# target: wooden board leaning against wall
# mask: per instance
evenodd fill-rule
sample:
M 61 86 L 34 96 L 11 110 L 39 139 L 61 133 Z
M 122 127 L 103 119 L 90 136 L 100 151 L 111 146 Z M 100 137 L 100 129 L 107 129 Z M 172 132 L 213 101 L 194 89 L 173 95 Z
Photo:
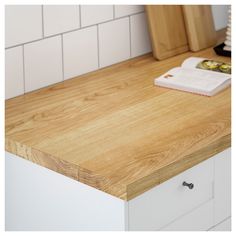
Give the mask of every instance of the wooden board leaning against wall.
M 216 32 L 214 26 L 213 18 L 210 5 L 185 5 L 181 6 L 179 5 L 146 5 L 146 10 L 150 36 L 152 44 L 153 51 L 153 55 L 157 60 L 161 60 L 180 54 L 189 50 L 194 51 L 198 51 L 205 48 L 210 47 L 215 45 L 217 41 L 217 37 Z
M 160 60 L 174 56 L 180 54 L 189 50 L 183 15 L 181 5 L 147 5 L 145 8 L 147 13 L 147 17 L 149 28 L 150 36 L 152 44 L 154 58 Z
M 183 10 L 183 13 L 185 21 L 186 30 L 188 38 L 189 47 L 191 51 L 199 51 L 199 50 L 213 46 L 216 44 L 216 34 L 211 8 L 211 6 L 207 5 L 184 5 L 182 6 Z

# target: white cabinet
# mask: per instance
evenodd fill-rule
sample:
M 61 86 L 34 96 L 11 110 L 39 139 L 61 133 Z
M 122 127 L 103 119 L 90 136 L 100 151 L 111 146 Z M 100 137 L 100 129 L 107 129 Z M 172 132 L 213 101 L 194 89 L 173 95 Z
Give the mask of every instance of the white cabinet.
M 129 209 L 129 230 L 158 230 L 174 220 L 191 211 L 197 207 L 213 198 L 213 177 L 214 164 L 213 159 L 210 159 L 184 172 L 161 184 L 135 198 L 129 201 L 128 205 Z M 187 186 L 183 186 L 184 181 L 194 184 L 193 189 L 189 189 Z
M 28 231 L 55 230 L 74 230 L 124 230 L 125 214 L 125 202 L 117 198 L 83 184 L 57 173 L 28 161 L 7 152 L 6 157 L 6 179 L 5 218 L 6 230 Z
M 180 230 L 191 230 L 195 231 L 206 230 L 230 230 L 231 215 L 230 206 L 230 158 L 231 150 L 227 149 L 211 158 L 191 168 L 163 183 L 155 187 L 127 202 L 59 174 L 9 153 L 6 153 L 6 229 L 9 230 L 161 230 L 165 231 Z M 195 186 L 191 189 L 187 186 L 183 186 L 184 181 Z
M 222 221 L 231 215 L 231 157 L 231 149 L 228 149 L 217 155 L 214 157 L 215 165 L 215 195 L 214 199 L 215 207 L 215 221 L 214 223 L 215 225 Z
M 162 231 L 203 231 L 212 227 L 213 223 L 213 206 L 214 208 L 213 200 L 211 200 L 207 202 L 198 207 L 189 213 L 179 218 L 165 227 L 160 230 Z
M 215 226 L 210 229 L 210 231 L 231 231 L 231 217 L 228 218 L 222 222 L 221 222 Z

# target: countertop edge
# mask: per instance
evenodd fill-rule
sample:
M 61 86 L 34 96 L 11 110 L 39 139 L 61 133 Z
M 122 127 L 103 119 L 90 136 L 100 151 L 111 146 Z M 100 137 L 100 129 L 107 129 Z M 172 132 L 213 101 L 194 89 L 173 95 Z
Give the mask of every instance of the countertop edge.
M 85 168 L 68 162 L 60 159 L 47 153 L 38 150 L 33 147 L 28 146 L 6 137 L 5 140 L 5 150 L 10 153 L 14 154 L 24 159 L 56 172 L 65 176 L 92 187 L 118 198 L 122 200 L 127 200 L 127 187 L 120 184 L 116 184 L 110 185 L 110 180 L 92 171 Z
M 82 183 L 88 185 L 111 195 L 125 201 L 128 201 L 136 197 L 154 187 L 190 168 L 198 164 L 207 159 L 231 146 L 231 134 L 228 134 L 195 152 L 185 156 L 185 157 L 166 166 L 161 169 L 157 170 L 153 173 L 138 180 L 126 186 L 122 186 L 119 184 L 115 184 L 111 185 L 109 179 L 108 179 L 82 167 L 72 164 L 48 154 L 10 139 L 6 137 L 5 144 L 5 149 L 9 152 L 21 157 L 32 162 L 66 176 Z
M 185 156 L 185 157 L 180 160 L 174 162 L 156 171 L 150 175 L 144 177 L 132 183 L 127 186 L 127 200 L 130 200 L 134 198 L 156 186 L 177 175 L 186 170 L 202 162 L 219 153 L 223 151 L 231 146 L 231 133 L 226 135 L 206 146 L 200 149 L 195 152 Z

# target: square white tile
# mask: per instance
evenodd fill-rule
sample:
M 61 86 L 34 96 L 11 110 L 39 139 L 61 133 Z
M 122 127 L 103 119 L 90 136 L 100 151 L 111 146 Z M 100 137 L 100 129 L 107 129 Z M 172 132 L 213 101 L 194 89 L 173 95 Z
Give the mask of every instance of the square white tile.
M 151 51 L 151 45 L 146 17 L 145 13 L 139 13 L 141 14 L 137 14 L 130 17 L 131 35 L 131 56 L 134 57 L 141 55 L 142 55 Z
M 9 49 L 5 50 L 5 98 L 7 99 L 20 95 L 24 94 L 24 88 L 23 67 L 23 50 L 22 46 L 18 46 L 20 47 L 16 47 Z
M 90 27 L 73 32 L 64 34 L 63 37 L 63 44 L 64 66 L 64 78 L 67 79 L 89 72 L 98 69 L 98 59 L 97 30 L 97 26 Z
M 81 26 L 83 27 L 91 25 L 96 24 L 113 19 L 113 6 L 111 5 L 81 5 Z
M 142 5 L 115 5 L 115 18 L 117 18 L 130 15 L 144 11 L 144 6 Z
M 130 47 L 129 26 L 129 17 L 105 23 L 99 25 L 99 55 L 100 67 L 103 67 L 126 60 L 130 58 Z
M 42 38 L 42 7 L 38 5 L 7 5 L 5 8 L 5 47 L 8 47 L 20 44 L 38 39 Z
M 44 5 L 43 8 L 44 36 L 48 36 L 76 29 L 80 27 L 80 15 L 79 6 L 73 5 Z
M 61 81 L 63 80 L 62 71 L 62 55 L 61 40 L 61 36 L 58 36 L 50 38 L 24 45 L 24 51 L 25 73 L 25 88 L 26 92 L 27 92 L 41 88 Z

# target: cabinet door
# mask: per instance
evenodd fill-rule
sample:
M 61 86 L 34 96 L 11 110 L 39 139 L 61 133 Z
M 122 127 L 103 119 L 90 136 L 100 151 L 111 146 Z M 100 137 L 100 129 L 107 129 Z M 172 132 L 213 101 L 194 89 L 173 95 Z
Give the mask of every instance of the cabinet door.
M 184 52 L 188 51 L 188 42 L 185 27 L 184 19 L 182 10 L 181 6 L 177 5 L 147 5 L 145 9 L 146 9 L 147 19 L 149 27 L 149 31 L 152 43 L 153 51 L 153 55 L 156 59 L 161 60 L 165 59 Z
M 214 159 L 215 163 L 215 182 L 214 191 L 215 211 L 215 225 L 222 221 L 231 215 L 231 148 L 230 148 L 216 155 Z
M 6 152 L 6 157 L 5 161 L 6 167 L 5 213 L 6 231 L 84 231 L 125 230 L 125 217 L 126 202 L 96 189 L 60 174 L 26 160 L 10 153 Z
M 228 218 L 222 222 L 218 224 L 212 228 L 211 227 L 210 231 L 231 231 L 231 217 Z
M 129 230 L 159 230 L 174 221 L 205 203 L 213 199 L 213 192 L 214 162 L 213 158 L 211 158 L 189 169 L 144 193 L 129 201 L 128 204 L 129 211 L 128 215 L 129 219 Z M 184 181 L 195 184 L 192 190 L 183 185 Z M 207 208 L 207 212 L 211 215 L 211 208 Z
M 189 213 L 181 217 L 164 228 L 161 229 L 161 231 L 205 231 L 212 227 L 213 223 L 213 206 L 214 208 L 213 200 L 211 200 L 198 207 Z

